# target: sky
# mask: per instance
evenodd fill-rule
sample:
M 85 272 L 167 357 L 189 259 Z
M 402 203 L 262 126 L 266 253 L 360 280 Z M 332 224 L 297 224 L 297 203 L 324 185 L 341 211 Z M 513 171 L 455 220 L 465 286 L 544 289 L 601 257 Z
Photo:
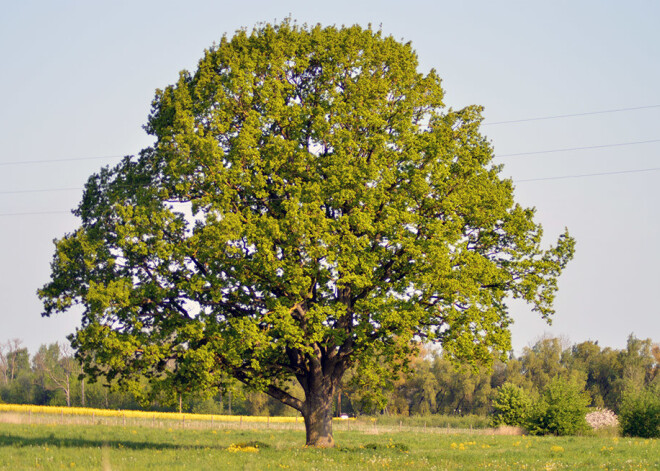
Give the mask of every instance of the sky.
M 66 1 L 29 0 L 5 3 L 0 20 L 0 228 L 0 343 L 17 338 L 34 353 L 42 343 L 62 342 L 81 322 L 76 312 L 43 319 L 36 290 L 48 281 L 55 240 L 74 230 L 80 222 L 69 212 L 79 203 L 84 183 L 91 174 L 153 143 L 143 129 L 155 90 L 175 82 L 181 69 L 193 71 L 205 48 L 237 30 L 290 17 L 300 23 L 330 25 L 372 25 L 399 40 L 410 41 L 417 52 L 422 72 L 434 68 L 443 80 L 446 105 L 455 109 L 476 103 L 485 107 L 483 131 L 495 147 L 495 163 L 505 164 L 501 174 L 515 181 L 517 202 L 537 209 L 536 219 L 544 226 L 546 245 L 552 243 L 566 226 L 577 241 L 576 255 L 560 279 L 553 325 L 547 325 L 523 303 L 511 303 L 513 347 L 517 354 L 543 336 L 559 336 L 572 343 L 594 340 L 604 347 L 623 348 L 629 335 L 660 341 L 660 221 L 657 208 L 660 195 L 660 3 L 648 0 L 523 2 L 519 1 L 295 1 Z

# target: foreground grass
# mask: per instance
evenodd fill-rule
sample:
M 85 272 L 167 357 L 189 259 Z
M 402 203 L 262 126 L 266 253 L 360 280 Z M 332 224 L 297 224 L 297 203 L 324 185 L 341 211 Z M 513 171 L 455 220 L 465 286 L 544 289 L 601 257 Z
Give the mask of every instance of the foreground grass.
M 0 469 L 59 469 L 136 470 L 162 469 L 173 470 L 248 470 L 287 469 L 292 470 L 405 469 L 452 470 L 456 469 L 519 470 L 588 470 L 595 469 L 618 470 L 660 470 L 660 441 L 622 438 L 574 437 L 538 437 L 431 434 L 405 432 L 370 434 L 362 432 L 336 432 L 335 437 L 339 447 L 329 450 L 304 448 L 304 432 L 290 430 L 204 430 L 82 425 L 37 425 L 0 423 Z

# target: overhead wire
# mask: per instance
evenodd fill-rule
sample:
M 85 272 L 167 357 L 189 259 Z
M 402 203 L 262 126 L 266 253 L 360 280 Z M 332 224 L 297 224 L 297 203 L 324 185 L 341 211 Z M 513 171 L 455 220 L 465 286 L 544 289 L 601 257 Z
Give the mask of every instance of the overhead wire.
M 558 119 L 562 118 L 575 117 L 621 112 L 655 108 L 660 108 L 660 105 L 646 105 L 644 106 L 632 107 L 607 110 L 586 112 L 569 114 L 555 115 L 541 117 L 537 117 L 491 122 L 485 121 L 482 126 L 496 125 L 517 123 L 534 121 Z
M 514 183 L 520 183 L 540 181 L 551 180 L 555 180 L 577 178 L 581 178 L 601 176 L 614 175 L 627 174 L 648 172 L 655 171 L 660 171 L 660 167 L 656 167 L 652 168 L 628 170 L 606 172 L 602 172 L 583 174 L 566 175 L 562 176 L 548 177 L 543 177 L 527 179 L 522 179 L 514 180 Z
M 656 171 L 660 171 L 660 167 L 655 167 L 651 168 L 626 170 L 607 172 L 602 172 L 583 174 L 578 174 L 558 176 L 533 178 L 529 179 L 518 179 L 512 181 L 516 184 L 521 183 L 542 181 L 583 178 L 602 176 L 606 176 L 627 174 L 642 173 Z M 40 215 L 65 214 L 71 214 L 71 211 L 41 211 L 37 212 L 27 212 L 5 213 L 0 213 L 0 217 L 13 216 Z M 70 188 L 66 189 L 38 190 L 35 191 L 49 191 L 74 190 L 74 188 Z M 10 192 L 0 192 L 0 194 L 5 193 L 12 193 Z M 77 188 L 78 190 L 82 190 L 82 188 Z
M 495 155 L 494 158 L 499 158 L 514 157 L 528 155 L 533 155 L 542 154 L 563 152 L 606 148 L 626 146 L 660 142 L 660 139 L 651 139 L 653 140 L 640 141 L 636 141 L 621 143 L 598 145 L 578 147 L 564 148 L 547 150 L 526 152 Z
M 30 160 L 26 161 L 18 161 L 0 162 L 0 166 L 20 165 L 39 164 L 44 164 L 65 162 L 76 161 L 95 160 L 106 159 L 113 159 L 122 158 L 126 156 L 93 156 L 91 157 L 65 158 L 53 159 Z
M 631 111 L 655 108 L 660 108 L 660 105 L 647 105 L 643 106 L 567 114 L 509 120 L 493 122 L 484 122 L 481 126 L 521 123 L 525 122 L 556 119 L 612 113 Z M 650 140 L 588 146 L 565 148 L 495 155 L 494 158 L 503 158 L 564 152 L 608 148 L 655 143 L 660 142 L 659 138 Z M 613 175 L 640 173 L 660 170 L 660 167 L 651 168 L 581 174 L 514 180 L 514 183 L 521 183 L 538 181 L 555 180 Z M 18 161 L 0 162 L 0 166 L 43 164 L 80 161 L 122 158 L 126 155 L 115 155 L 113 156 L 98 156 Z M 0 195 L 5 194 L 19 194 L 47 192 L 82 191 L 83 187 L 71 187 L 69 188 L 33 189 L 19 190 L 6 190 L 0 191 Z M 39 211 L 33 212 L 0 213 L 0 217 L 11 216 L 60 214 L 70 214 L 70 211 Z

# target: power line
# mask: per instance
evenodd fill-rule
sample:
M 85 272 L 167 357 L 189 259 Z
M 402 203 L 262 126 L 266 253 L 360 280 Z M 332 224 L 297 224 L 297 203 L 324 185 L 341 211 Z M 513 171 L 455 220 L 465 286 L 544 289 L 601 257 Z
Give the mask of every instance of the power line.
M 494 155 L 494 158 L 501 158 L 544 154 L 594 149 L 618 147 L 624 146 L 646 144 L 660 142 L 660 138 L 646 141 L 635 141 L 631 142 L 589 146 L 566 148 L 527 152 L 517 153 L 498 155 Z M 81 191 L 85 189 L 81 187 L 71 187 L 67 188 L 34 189 L 12 190 L 8 190 L 0 191 L 0 195 L 47 192 Z M 614 172 L 614 174 L 619 173 L 632 173 L 653 170 L 653 169 L 629 170 L 631 171 Z M 587 176 L 605 175 L 611 173 L 598 173 L 596 174 L 584 174 Z M 521 180 L 521 182 L 526 181 L 532 181 L 543 180 L 547 178 L 544 178 L 529 180 Z M 562 178 L 572 178 L 573 176 L 565 177 L 550 177 L 547 179 Z M 127 185 L 129 187 L 134 185 Z
M 660 171 L 660 167 L 626 170 L 607 172 L 603 172 L 583 174 L 566 175 L 562 176 L 546 177 L 527 179 L 514 180 L 513 183 L 522 183 L 540 181 L 579 178 L 627 174 L 642 173 L 654 171 Z M 44 215 L 63 214 L 71 214 L 71 211 L 42 211 L 38 212 L 28 212 L 6 213 L 0 213 L 0 217 L 19 216 Z M 38 191 L 57 191 L 60 189 L 54 189 L 52 190 L 35 190 Z
M 80 161 L 90 160 L 111 159 L 123 158 L 125 156 L 95 156 L 93 157 L 65 158 L 57 159 L 32 160 L 24 161 L 20 161 L 0 162 L 0 166 L 21 165 L 38 164 L 57 163 L 61 162 Z
M 70 210 L 68 211 L 63 211 L 49 211 L 27 212 L 5 213 L 0 213 L 0 217 L 19 216 L 45 215 L 68 214 L 72 214 Z
M 500 158 L 521 156 L 563 152 L 583 150 L 594 149 L 617 147 L 653 143 L 660 142 L 660 139 L 652 139 L 654 140 L 641 141 L 637 141 L 622 143 L 577 147 L 556 149 L 537 151 L 517 153 L 497 155 L 493 158 Z
M 612 113 L 639 110 L 645 109 L 660 108 L 660 104 L 652 105 L 595 111 L 569 114 L 554 115 L 541 117 L 522 118 L 520 119 L 492 122 L 483 122 L 482 126 L 506 124 L 532 121 L 558 119 L 564 118 Z M 0 162 L 0 166 L 37 164 L 50 163 L 91 160 L 110 159 L 122 158 L 126 156 L 113 155 L 115 156 L 99 156 L 72 158 L 49 159 L 37 160 L 20 161 Z
M 0 194 L 19 194 L 28 193 L 51 192 L 75 191 L 82 191 L 85 188 L 80 187 L 76 188 L 61 188 L 39 189 L 15 190 L 0 191 Z
M 481 126 L 508 124 L 533 121 L 557 119 L 572 117 L 595 115 L 655 108 L 660 108 L 660 104 L 652 105 L 595 111 L 578 113 L 526 118 L 493 122 L 484 122 Z M 19 161 L 0 162 L 0 166 L 40 164 L 90 160 L 113 159 L 122 158 L 127 155 L 115 155 L 111 156 L 98 156 L 71 158 L 50 159 Z M 635 143 L 619 144 L 569 149 L 565 150 L 574 150 L 635 144 Z M 543 151 L 534 153 L 555 152 L 561 151 L 557 150 L 555 151 Z M 498 157 L 510 156 L 518 154 L 502 155 Z M 654 142 L 658 141 L 645 141 L 639 143 Z M 520 154 L 521 155 L 532 154 L 530 153 Z
M 660 139 L 653 139 L 651 140 L 599 145 L 576 147 L 555 149 L 536 151 L 506 154 L 496 154 L 492 158 L 502 158 L 553 153 L 606 148 L 620 147 L 625 146 L 647 144 L 660 142 Z M 86 160 L 99 159 L 122 158 L 119 156 L 108 156 L 106 157 L 91 157 L 63 159 L 41 160 L 6 162 L 0 162 L 0 166 L 27 164 L 37 164 L 57 162 L 75 161 Z M 75 188 L 68 188 L 48 189 L 42 190 L 38 189 L 32 190 L 20 190 L 0 191 L 0 194 L 25 193 L 37 192 L 60 191 L 66 191 L 83 190 L 77 187 Z
M 625 108 L 597 111 L 579 113 L 558 115 L 548 116 L 542 117 L 526 118 L 494 122 L 486 122 L 482 123 L 482 126 L 495 125 L 508 124 L 524 122 L 546 120 L 593 115 L 612 113 L 630 111 L 645 109 L 656 108 L 660 107 L 660 105 L 649 105 L 645 106 Z
M 555 180 L 575 178 L 581 178 L 601 176 L 614 175 L 627 174 L 647 172 L 654 171 L 660 171 L 660 167 L 651 168 L 619 171 L 582 174 L 570 175 L 551 177 L 543 177 L 539 178 L 527 179 L 515 180 L 514 183 L 519 183 L 550 180 Z

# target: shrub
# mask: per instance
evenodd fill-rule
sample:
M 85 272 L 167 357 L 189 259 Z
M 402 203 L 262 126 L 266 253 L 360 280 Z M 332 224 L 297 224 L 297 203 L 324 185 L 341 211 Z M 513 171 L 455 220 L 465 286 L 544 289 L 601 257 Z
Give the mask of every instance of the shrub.
M 628 390 L 624 394 L 619 416 L 622 434 L 626 436 L 634 436 L 646 438 L 660 438 L 660 387 L 651 388 L 651 386 L 641 390 Z
M 585 418 L 590 400 L 582 385 L 576 381 L 563 379 L 559 377 L 555 377 L 544 392 L 542 397 L 533 407 L 528 424 L 529 433 L 540 435 L 550 434 L 559 435 L 573 435 L 587 430 L 587 423 Z
M 612 410 L 599 408 L 588 413 L 585 418 L 589 426 L 594 430 L 610 427 L 618 427 L 619 423 L 617 416 Z
M 519 387 L 511 383 L 504 383 L 497 391 L 492 403 L 493 409 L 493 414 L 490 422 L 491 426 L 495 427 L 503 425 L 514 426 L 526 426 L 532 405 L 532 401 L 525 391 Z

